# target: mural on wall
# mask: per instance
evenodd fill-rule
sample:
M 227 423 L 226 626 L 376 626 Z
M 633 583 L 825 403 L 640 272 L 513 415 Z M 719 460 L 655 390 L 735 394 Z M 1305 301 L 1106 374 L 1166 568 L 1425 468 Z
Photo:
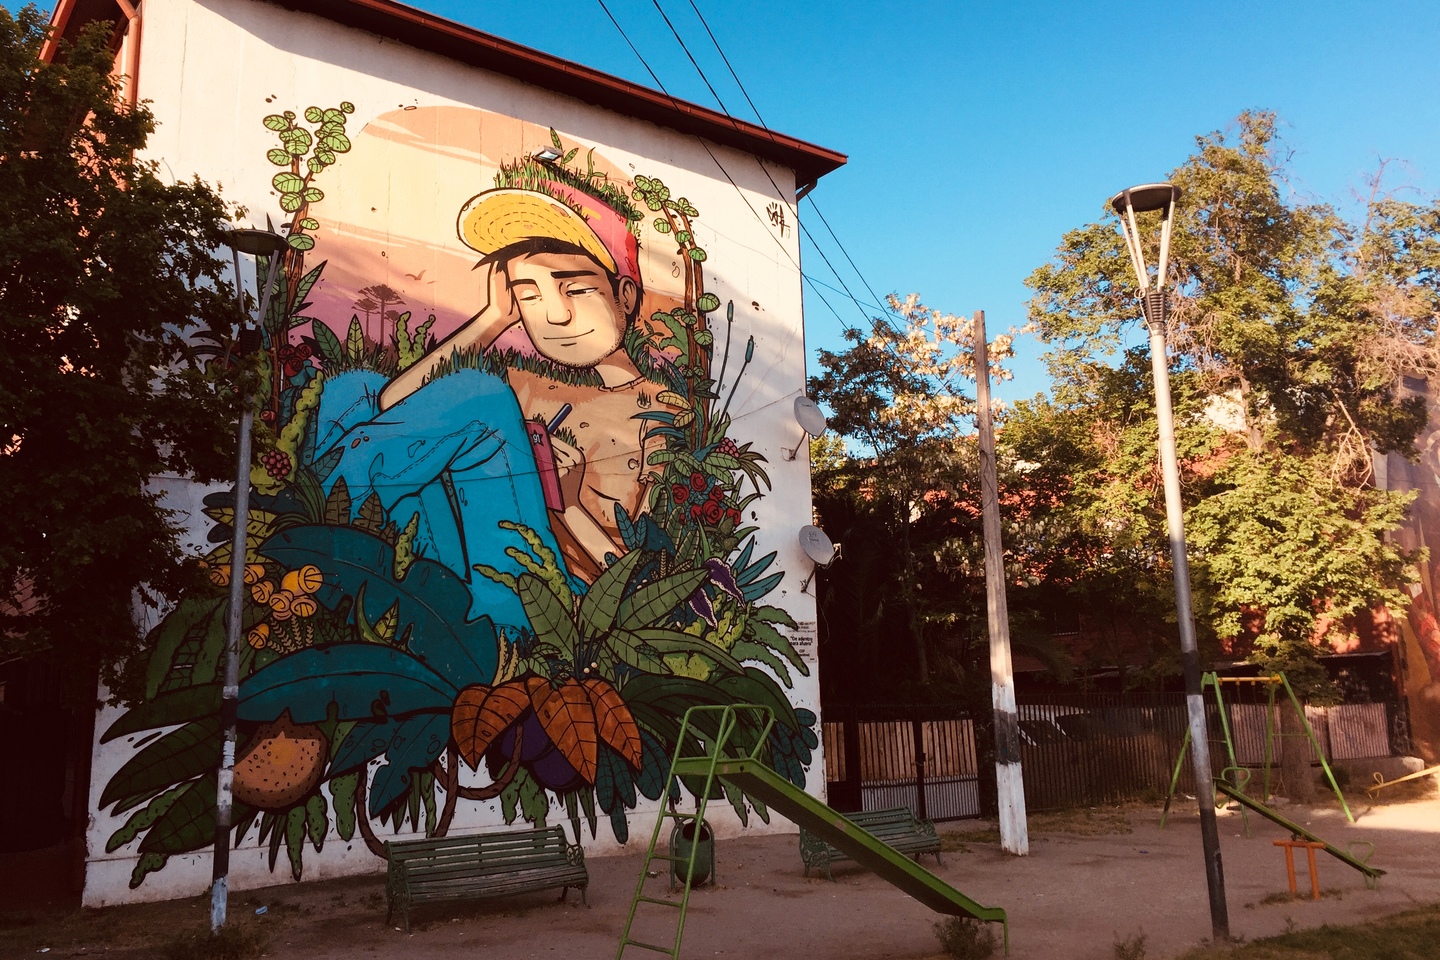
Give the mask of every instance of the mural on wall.
M 817 741 L 815 713 L 792 705 L 793 674 L 810 672 L 782 631 L 795 623 L 767 598 L 784 576 L 756 546 L 753 505 L 770 489 L 764 458 L 732 430 L 731 400 L 757 349 L 705 282 L 709 253 L 695 237 L 701 211 L 661 180 L 636 173 L 620 178 L 590 150 L 549 131 L 547 161 L 521 150 L 489 167 L 494 179 L 447 213 L 472 263 L 468 317 L 418 316 L 412 295 L 350 269 L 340 280 L 325 278 L 356 246 L 323 218 L 326 198 L 369 164 L 347 132 L 352 104 L 265 116 L 277 142 L 267 153 L 289 240 L 264 332 L 261 402 L 246 547 L 234 844 L 255 831 L 274 871 L 282 848 L 298 881 L 307 844 L 319 851 L 331 830 L 383 857 L 380 827 L 444 835 L 467 805 L 499 803 L 503 821 L 559 822 L 628 840 L 627 813 L 642 797 L 660 801 L 684 710 L 696 704 L 763 703 L 776 711 L 768 746 L 774 768 L 801 787 Z M 172 857 L 213 843 L 221 670 L 234 496 L 220 492 L 205 499 L 214 547 L 203 558 L 215 590 L 183 599 L 153 630 L 145 697 L 103 732 L 102 741 L 135 738 L 133 751 L 105 785 L 99 805 L 128 818 L 106 845 L 138 852 L 132 888 Z M 641 242 L 664 246 L 677 293 L 647 288 Z M 492 114 L 450 107 L 448 117 L 481 127 Z M 716 787 L 745 822 L 752 811 L 743 795 Z M 674 802 L 703 784 L 670 784 Z M 402 126 L 382 116 L 370 125 L 382 133 Z

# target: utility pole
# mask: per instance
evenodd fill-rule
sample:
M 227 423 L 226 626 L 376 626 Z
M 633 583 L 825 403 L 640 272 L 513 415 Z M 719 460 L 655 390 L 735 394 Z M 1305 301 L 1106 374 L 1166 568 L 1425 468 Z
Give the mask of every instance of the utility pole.
M 1028 833 L 1021 761 L 1018 720 L 1010 643 L 993 426 L 984 311 L 976 311 L 973 318 L 979 433 L 979 450 L 987 607 L 996 756 L 996 775 L 1001 846 L 1004 851 L 1018 856 L 1028 855 Z

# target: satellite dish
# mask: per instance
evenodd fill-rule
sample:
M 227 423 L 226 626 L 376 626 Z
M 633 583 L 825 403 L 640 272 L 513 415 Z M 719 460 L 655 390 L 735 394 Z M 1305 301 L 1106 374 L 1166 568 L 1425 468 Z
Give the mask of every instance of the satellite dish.
M 822 567 L 827 567 L 834 561 L 836 554 L 835 546 L 823 530 L 813 525 L 806 525 L 800 529 L 798 537 L 801 548 L 812 561 Z
M 795 398 L 794 405 L 794 417 L 810 437 L 817 437 L 823 434 L 827 428 L 827 421 L 818 404 L 807 396 L 803 394 Z
M 802 394 L 796 397 L 793 406 L 794 416 L 804 432 L 794 448 L 782 450 L 787 461 L 793 461 L 807 437 L 819 437 L 827 430 L 826 418 L 817 403 L 807 396 Z
M 800 586 L 800 591 L 804 593 L 820 568 L 828 569 L 840 555 L 840 547 L 832 542 L 823 530 L 813 525 L 805 525 L 798 532 L 798 541 L 803 551 L 816 565 Z

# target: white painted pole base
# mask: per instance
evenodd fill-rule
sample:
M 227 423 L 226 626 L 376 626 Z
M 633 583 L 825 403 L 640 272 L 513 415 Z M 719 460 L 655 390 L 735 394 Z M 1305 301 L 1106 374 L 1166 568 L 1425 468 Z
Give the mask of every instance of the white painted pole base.
M 1002 851 L 1017 856 L 1028 856 L 1028 834 L 1021 763 L 996 763 L 999 822 Z

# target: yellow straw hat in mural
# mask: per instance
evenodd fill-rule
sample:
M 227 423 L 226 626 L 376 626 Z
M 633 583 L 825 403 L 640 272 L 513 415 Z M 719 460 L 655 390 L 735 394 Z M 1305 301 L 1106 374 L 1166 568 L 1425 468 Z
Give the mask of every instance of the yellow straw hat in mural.
M 500 187 L 473 197 L 460 210 L 457 226 L 460 238 L 469 247 L 485 255 L 489 255 L 514 244 L 535 239 L 553 239 L 571 244 L 587 252 L 612 274 L 620 272 L 614 256 L 589 223 L 603 216 L 600 210 L 586 212 L 591 214 L 588 218 L 560 200 L 537 191 Z

